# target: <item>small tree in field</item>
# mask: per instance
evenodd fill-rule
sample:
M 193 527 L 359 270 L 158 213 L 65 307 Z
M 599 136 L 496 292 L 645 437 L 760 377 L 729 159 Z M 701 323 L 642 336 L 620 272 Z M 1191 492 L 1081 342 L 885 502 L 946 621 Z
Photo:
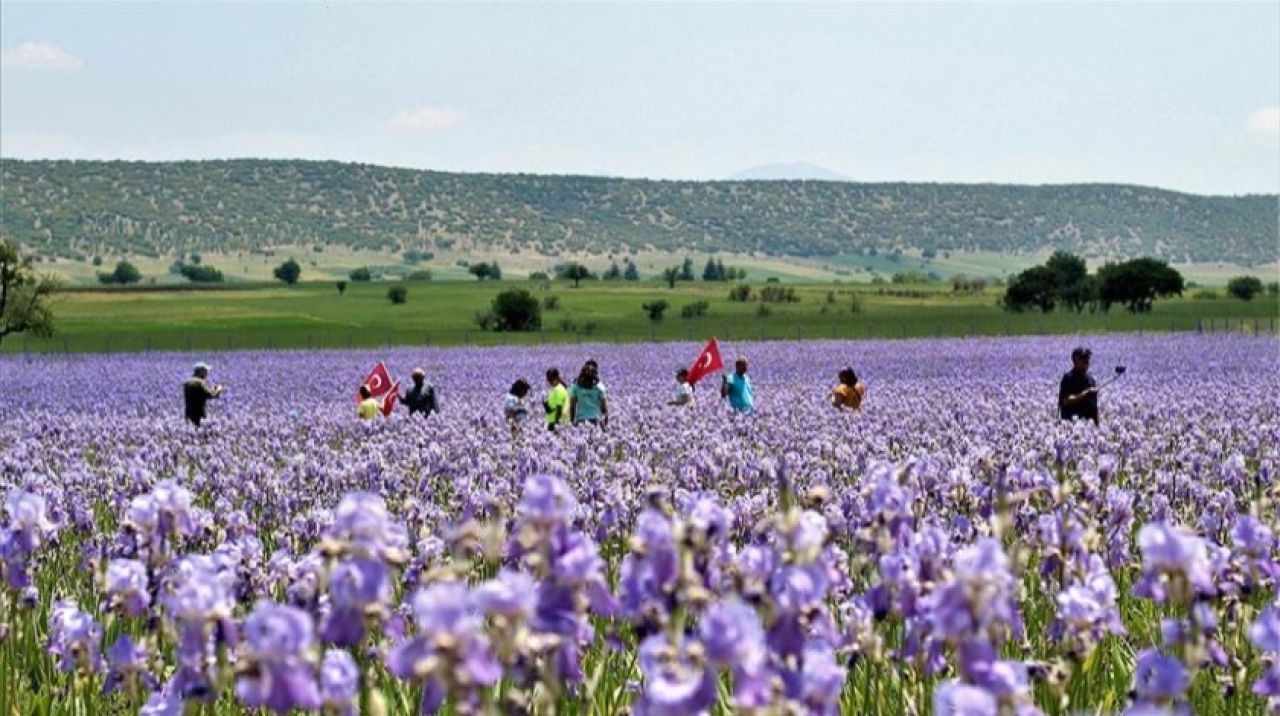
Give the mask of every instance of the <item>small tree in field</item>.
M 342 295 L 344 294 L 347 287 L 347 281 L 343 280 L 336 281 L 336 287 L 339 294 Z
M 274 277 L 288 285 L 295 285 L 299 279 L 301 272 L 301 267 L 294 259 L 290 258 L 289 260 L 276 267 L 273 272 Z
M 564 267 L 562 274 L 565 278 L 573 281 L 575 288 L 579 287 L 581 280 L 592 278 L 592 274 L 586 266 L 579 263 L 573 262 Z
M 642 306 L 651 321 L 657 322 L 662 320 L 666 309 L 668 308 L 668 302 L 662 299 L 646 303 Z
M 541 306 L 536 297 L 526 289 L 514 289 L 500 292 L 493 300 L 491 307 L 492 325 L 496 331 L 529 331 L 538 330 L 541 326 Z
M 1250 301 L 1257 295 L 1263 292 L 1264 286 L 1259 278 L 1252 276 L 1239 276 L 1230 279 L 1227 285 L 1227 291 L 1232 296 L 1245 301 Z
M 53 315 L 48 303 L 50 294 L 56 289 L 56 280 L 50 276 L 37 277 L 31 268 L 32 262 L 31 257 L 20 257 L 17 245 L 6 240 L 0 239 L 0 341 L 7 335 L 25 332 L 41 337 L 47 337 L 53 335 Z
M 392 304 L 399 305 L 403 304 L 407 302 L 407 291 L 406 287 L 397 285 L 389 288 L 387 294 L 388 299 Z

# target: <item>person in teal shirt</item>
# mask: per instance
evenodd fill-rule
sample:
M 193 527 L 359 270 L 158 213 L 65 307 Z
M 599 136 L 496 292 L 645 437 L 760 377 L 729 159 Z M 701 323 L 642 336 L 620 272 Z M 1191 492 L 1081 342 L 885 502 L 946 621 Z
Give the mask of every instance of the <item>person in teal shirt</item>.
M 608 411 L 604 388 L 600 383 L 596 370 L 591 365 L 585 365 L 574 384 L 569 391 L 569 414 L 572 424 L 590 423 L 606 427 L 608 420 Z
M 724 376 L 721 388 L 721 396 L 728 399 L 729 405 L 734 411 L 744 414 L 752 412 L 754 408 L 753 388 L 750 379 L 747 374 L 748 362 L 744 356 L 739 356 L 735 362 L 735 372 Z

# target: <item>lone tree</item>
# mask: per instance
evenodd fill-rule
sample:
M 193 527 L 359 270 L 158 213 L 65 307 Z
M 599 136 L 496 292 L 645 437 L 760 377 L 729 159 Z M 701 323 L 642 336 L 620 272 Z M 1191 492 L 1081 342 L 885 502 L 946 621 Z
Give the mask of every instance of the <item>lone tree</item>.
M 387 294 L 388 299 L 391 303 L 396 305 L 405 304 L 407 301 L 407 289 L 403 286 L 397 285 L 389 288 Z
M 576 262 L 573 262 L 564 267 L 562 274 L 565 278 L 573 281 L 575 289 L 579 287 L 581 280 L 592 278 L 592 274 L 586 266 Z
M 139 282 L 142 278 L 141 272 L 131 263 L 127 261 L 119 261 L 112 272 L 107 273 L 103 272 L 98 273 L 98 279 L 100 283 L 107 284 L 120 284 L 125 285 Z
M 488 278 L 492 277 L 492 267 L 487 262 L 480 262 L 470 266 L 468 270 L 473 275 L 480 281 L 483 281 Z
M 352 270 L 349 274 L 349 280 L 357 282 L 366 282 L 372 280 L 372 273 L 368 267 L 361 267 Z
M 624 281 L 635 281 L 639 280 L 639 272 L 634 262 L 628 260 L 623 275 Z
M 346 280 L 340 280 L 336 282 L 337 289 L 340 295 L 344 294 L 348 284 Z
M 541 307 L 536 297 L 526 289 L 511 289 L 500 293 L 493 299 L 491 307 L 491 326 L 498 331 L 532 331 L 541 328 Z
M 25 332 L 41 337 L 50 337 L 53 332 L 53 315 L 49 305 L 49 297 L 56 288 L 56 280 L 50 276 L 36 276 L 31 267 L 32 261 L 30 257 L 20 257 L 17 245 L 0 238 L 0 342 L 7 335 Z
M 1227 290 L 1229 294 L 1239 299 L 1246 301 L 1250 301 L 1264 290 L 1263 284 L 1259 278 L 1252 276 L 1239 276 L 1230 279 L 1227 285 Z
M 662 320 L 665 312 L 669 305 L 666 300 L 659 299 L 659 300 L 648 302 L 642 306 L 651 321 L 657 322 Z
M 662 274 L 670 289 L 674 289 L 676 281 L 681 279 L 681 268 L 672 266 L 664 270 Z
M 1150 258 L 1142 258 L 1120 263 L 1110 263 L 1103 266 L 1097 273 L 1099 298 L 1104 311 L 1109 309 L 1112 304 L 1124 303 L 1130 311 L 1136 313 L 1150 312 L 1155 299 L 1182 294 L 1184 282 L 1180 273 L 1168 266 L 1166 262 Z
M 283 263 L 274 269 L 273 274 L 275 278 L 289 285 L 295 285 L 299 279 L 301 272 L 301 267 L 294 259 L 290 258 L 289 260 Z

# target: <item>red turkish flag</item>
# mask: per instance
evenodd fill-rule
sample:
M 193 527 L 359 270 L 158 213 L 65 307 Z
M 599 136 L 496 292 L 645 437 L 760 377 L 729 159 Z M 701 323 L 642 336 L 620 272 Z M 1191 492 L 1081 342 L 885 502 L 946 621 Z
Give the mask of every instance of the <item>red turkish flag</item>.
M 393 388 L 392 380 L 385 366 L 382 362 L 378 362 L 367 377 L 360 385 L 368 387 L 373 398 L 380 398 Z M 362 400 L 357 389 L 356 398 L 357 403 Z
M 390 415 L 398 398 L 399 384 L 397 381 L 385 395 L 381 410 L 383 416 L 386 417 Z
M 716 340 L 713 336 L 689 369 L 688 381 L 690 385 L 696 384 L 701 378 L 723 369 L 723 364 Z

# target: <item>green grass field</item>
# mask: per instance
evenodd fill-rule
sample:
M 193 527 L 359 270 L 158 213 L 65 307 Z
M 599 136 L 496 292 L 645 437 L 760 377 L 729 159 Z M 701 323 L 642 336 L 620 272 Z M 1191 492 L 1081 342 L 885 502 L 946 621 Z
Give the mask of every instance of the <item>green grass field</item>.
M 394 306 L 386 297 L 388 283 L 353 283 L 342 296 L 331 283 L 259 286 L 216 290 L 102 290 L 62 292 L 55 297 L 57 335 L 49 340 L 17 335 L 0 343 L 0 352 L 95 352 L 157 350 L 221 350 L 254 348 L 365 347 L 381 345 L 485 345 L 547 342 L 696 340 L 713 334 L 727 340 L 842 339 L 937 336 L 1158 331 L 1221 330 L 1229 319 L 1232 330 L 1276 332 L 1280 305 L 1273 296 L 1246 302 L 1233 299 L 1175 299 L 1158 302 L 1150 315 L 1133 315 L 1122 309 L 1105 314 L 1009 313 L 997 307 L 998 292 L 967 296 L 934 288 L 922 298 L 879 294 L 880 287 L 862 284 L 792 284 L 799 302 L 766 304 L 768 315 L 760 315 L 760 302 L 730 302 L 728 284 L 678 284 L 674 291 L 659 283 L 584 283 L 580 289 L 562 281 L 550 284 L 508 281 L 498 283 L 428 282 L 408 284 L 408 303 Z M 557 296 L 560 309 L 543 312 L 543 330 L 520 334 L 482 332 L 474 321 L 500 290 L 527 287 L 538 297 Z M 651 322 L 640 306 L 654 299 L 665 299 L 670 305 L 663 321 Z M 682 307 L 702 299 L 710 306 L 701 318 L 681 318 Z

